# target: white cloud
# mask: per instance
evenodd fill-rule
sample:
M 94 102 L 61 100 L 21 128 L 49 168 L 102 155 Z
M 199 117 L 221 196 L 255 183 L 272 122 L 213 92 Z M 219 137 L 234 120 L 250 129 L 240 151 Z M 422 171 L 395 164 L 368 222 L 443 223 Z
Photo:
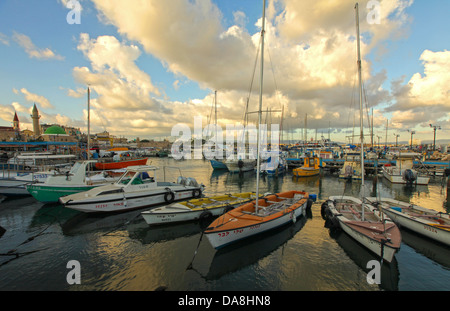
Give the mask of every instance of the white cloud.
M 36 94 L 29 92 L 26 88 L 22 88 L 21 90 L 20 88 L 20 92 L 25 95 L 25 99 L 30 102 L 33 102 L 38 103 L 44 108 L 48 109 L 52 109 L 54 108 L 46 97 Z
M 55 54 L 53 51 L 48 48 L 42 49 L 37 48 L 29 37 L 23 34 L 18 33 L 14 31 L 13 38 L 20 46 L 24 48 L 25 52 L 29 55 L 30 58 L 45 59 L 53 59 L 62 60 L 65 58 L 60 55 Z

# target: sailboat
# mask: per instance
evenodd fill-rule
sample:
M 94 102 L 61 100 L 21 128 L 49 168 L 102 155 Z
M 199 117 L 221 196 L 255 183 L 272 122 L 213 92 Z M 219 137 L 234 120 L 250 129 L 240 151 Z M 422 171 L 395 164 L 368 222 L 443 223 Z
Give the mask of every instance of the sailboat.
M 328 200 L 322 204 L 322 215 L 368 249 L 387 262 L 391 262 L 394 258 L 395 253 L 399 250 L 401 242 L 401 235 L 397 226 L 385 215 L 378 209 L 374 205 L 368 204 L 357 198 L 348 196 L 330 196 Z M 362 91 L 360 44 L 358 2 L 355 6 L 356 14 L 357 33 L 358 65 L 360 108 L 360 137 L 361 149 L 360 153 L 361 163 L 361 181 L 362 197 L 364 197 L 364 147 L 363 124 Z
M 289 191 L 281 193 L 273 194 L 260 198 L 259 193 L 260 169 L 260 132 L 263 85 L 264 49 L 265 19 L 265 11 L 266 1 L 263 0 L 263 8 L 261 38 L 261 66 L 259 104 L 257 133 L 256 194 L 257 199 L 242 205 L 224 214 L 209 225 L 204 232 L 212 246 L 217 249 L 258 234 L 296 221 L 297 218 L 305 213 L 308 206 L 309 196 L 308 192 L 298 191 Z

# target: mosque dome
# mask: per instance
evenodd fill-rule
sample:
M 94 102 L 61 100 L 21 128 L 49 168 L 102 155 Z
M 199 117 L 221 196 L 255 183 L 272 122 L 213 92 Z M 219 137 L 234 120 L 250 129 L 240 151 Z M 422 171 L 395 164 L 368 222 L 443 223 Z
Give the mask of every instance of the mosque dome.
M 47 129 L 44 133 L 44 135 L 67 135 L 67 134 L 64 129 L 59 126 L 55 125 L 48 128 Z

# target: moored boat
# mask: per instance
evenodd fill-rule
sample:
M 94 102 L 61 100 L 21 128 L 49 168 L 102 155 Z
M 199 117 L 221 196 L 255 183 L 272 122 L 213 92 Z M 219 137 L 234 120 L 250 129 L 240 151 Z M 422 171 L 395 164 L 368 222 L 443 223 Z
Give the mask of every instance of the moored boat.
M 238 204 L 242 204 L 256 198 L 254 193 L 247 192 L 245 193 L 239 193 L 229 194 L 193 199 L 188 201 L 173 203 L 166 206 L 154 208 L 150 210 L 140 213 L 148 225 L 154 225 L 183 222 L 188 221 L 206 219 L 220 215 L 234 208 Z
M 126 159 L 118 161 L 106 162 L 97 162 L 95 165 L 96 169 L 101 170 L 112 170 L 124 168 L 131 166 L 145 165 L 147 162 L 148 158 L 140 158 L 136 159 Z
M 423 185 L 428 185 L 430 177 L 419 173 L 418 171 L 413 168 L 413 162 L 414 158 L 418 157 L 418 153 L 409 153 L 399 152 L 396 162 L 396 167 L 389 164 L 384 165 L 382 169 L 383 176 L 392 183 L 408 184 Z
M 154 166 L 142 165 L 140 166 L 128 166 L 126 171 L 115 183 L 97 187 L 87 191 L 62 197 L 58 200 L 66 207 L 85 212 L 118 212 L 166 203 L 171 203 L 176 200 L 182 200 L 201 196 L 204 186 L 198 184 L 196 180 L 192 178 L 178 177 L 177 182 L 157 182 L 155 172 L 158 168 Z
M 304 160 L 304 166 L 293 169 L 293 175 L 299 177 L 304 177 L 315 176 L 319 174 L 320 172 L 320 159 L 317 157 L 306 157 Z
M 49 176 L 43 183 L 33 183 L 26 185 L 26 190 L 36 199 L 41 202 L 47 203 L 54 202 L 58 202 L 60 197 L 76 193 L 87 191 L 95 187 L 103 185 L 107 183 L 112 183 L 118 179 L 108 174 L 107 171 L 99 172 L 89 175 L 89 166 L 94 164 L 98 161 L 94 160 L 88 160 L 84 161 L 76 162 L 73 166 L 70 171 L 65 174 L 61 174 Z
M 295 191 L 289 191 L 281 193 L 268 195 L 263 198 L 258 199 L 258 206 L 256 206 L 256 200 L 242 205 L 224 214 L 212 222 L 204 232 L 212 246 L 217 249 L 238 241 L 296 221 L 296 219 L 304 214 L 308 205 L 309 194 L 307 192 Z
M 386 216 L 381 211 L 370 204 L 366 204 L 358 198 L 347 196 L 330 196 L 328 200 L 322 204 L 322 215 L 328 222 L 342 230 L 365 247 L 384 260 L 392 262 L 395 254 L 400 247 L 401 241 L 401 235 L 397 226 Z M 360 43 L 358 2 L 355 6 L 356 15 L 357 35 L 357 41 L 359 92 L 360 114 L 360 159 L 361 197 L 364 198 L 364 142 L 363 119 L 363 100 L 361 66 Z M 354 178 L 354 174 L 348 177 Z
M 397 226 L 386 216 L 371 204 L 365 204 L 360 200 L 356 198 L 347 196 L 331 196 L 322 206 L 322 215 L 335 226 L 340 228 L 346 233 L 376 255 L 389 262 L 393 260 L 395 253 L 399 250 L 401 242 L 401 234 Z
M 427 237 L 447 245 L 450 246 L 450 215 L 447 213 L 439 212 L 416 205 L 389 198 L 369 197 L 365 199 L 372 204 L 377 204 L 382 211 L 390 217 L 393 221 L 401 226 Z

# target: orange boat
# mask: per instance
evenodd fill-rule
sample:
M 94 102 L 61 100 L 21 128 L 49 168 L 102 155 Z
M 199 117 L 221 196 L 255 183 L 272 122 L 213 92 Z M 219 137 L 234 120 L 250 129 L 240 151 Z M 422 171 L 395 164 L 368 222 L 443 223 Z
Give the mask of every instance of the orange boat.
M 309 195 L 307 192 L 299 191 L 289 191 L 281 193 L 268 195 L 258 200 L 258 207 L 256 207 L 256 200 L 242 205 L 228 212 L 215 220 L 209 226 L 204 232 L 213 247 L 217 249 L 221 248 L 227 245 L 263 232 L 277 228 L 290 222 L 295 222 L 298 217 L 304 214 L 308 207 Z
M 95 163 L 95 165 L 96 169 L 101 170 L 111 170 L 124 168 L 129 166 L 144 165 L 147 163 L 148 158 L 138 158 L 140 159 L 124 160 L 123 160 L 115 162 L 99 162 Z

